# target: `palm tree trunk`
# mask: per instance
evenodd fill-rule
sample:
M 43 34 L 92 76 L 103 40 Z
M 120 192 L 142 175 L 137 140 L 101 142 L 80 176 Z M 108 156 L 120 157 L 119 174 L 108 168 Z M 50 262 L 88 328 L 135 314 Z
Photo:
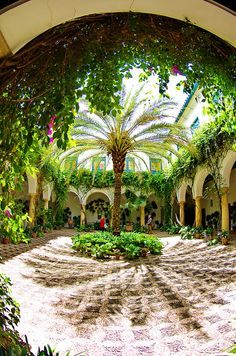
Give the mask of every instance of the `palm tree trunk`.
M 120 214 L 121 196 L 122 176 L 122 172 L 118 172 L 116 173 L 115 174 L 115 178 L 114 197 L 114 201 L 112 217 L 112 223 L 113 231 L 115 235 L 119 235 L 120 233 Z
M 121 197 L 122 177 L 123 171 L 124 173 L 125 163 L 126 153 L 118 151 L 114 152 L 113 151 L 112 157 L 114 173 L 115 177 L 114 198 L 113 210 L 112 215 L 112 222 L 113 234 L 116 235 L 120 235 L 120 213 Z

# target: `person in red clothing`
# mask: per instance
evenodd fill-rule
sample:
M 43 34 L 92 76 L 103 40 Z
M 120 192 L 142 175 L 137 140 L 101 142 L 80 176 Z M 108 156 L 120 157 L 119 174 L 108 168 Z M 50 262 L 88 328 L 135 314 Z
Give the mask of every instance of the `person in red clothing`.
M 105 218 L 103 215 L 100 220 L 100 230 L 103 231 L 104 231 L 105 227 Z

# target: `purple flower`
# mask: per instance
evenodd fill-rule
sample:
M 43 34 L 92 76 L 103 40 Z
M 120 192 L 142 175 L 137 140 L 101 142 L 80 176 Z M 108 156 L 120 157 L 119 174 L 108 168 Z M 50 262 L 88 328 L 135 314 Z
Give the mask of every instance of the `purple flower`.
M 50 137 L 49 143 L 51 143 L 49 144 L 53 143 L 54 140 L 53 137 Z
M 10 209 L 6 209 L 4 212 L 4 213 L 9 219 L 12 215 Z
M 178 75 L 183 75 L 181 71 L 179 69 L 177 65 L 174 65 L 171 70 L 174 75 L 180 74 Z
M 52 135 L 53 131 L 51 127 L 47 132 L 48 137 L 49 136 Z

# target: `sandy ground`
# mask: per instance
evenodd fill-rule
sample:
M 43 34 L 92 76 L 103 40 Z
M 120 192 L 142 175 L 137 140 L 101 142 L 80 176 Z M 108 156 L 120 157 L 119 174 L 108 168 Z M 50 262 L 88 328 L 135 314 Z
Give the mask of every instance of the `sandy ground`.
M 22 315 L 19 330 L 22 335 L 27 334 L 34 352 L 38 345 L 50 344 L 60 351 L 60 356 L 65 356 L 67 350 L 72 351 L 70 355 L 109 356 L 114 355 L 131 356 L 152 355 L 157 356 L 184 355 L 225 355 L 224 350 L 236 341 L 236 246 L 224 246 L 208 247 L 201 240 L 183 241 L 179 237 L 163 238 L 165 246 L 162 256 L 150 256 L 134 262 L 128 262 L 123 260 L 102 262 L 87 258 L 79 257 L 71 248 L 71 238 L 65 235 L 71 235 L 72 231 L 55 232 L 43 245 L 37 246 L 12 258 L 7 254 L 7 259 L 0 267 L 0 271 L 10 276 L 13 283 L 13 295 L 20 302 Z M 1 246 L 0 254 L 4 257 L 8 247 Z M 13 254 L 21 253 L 18 245 L 18 252 Z

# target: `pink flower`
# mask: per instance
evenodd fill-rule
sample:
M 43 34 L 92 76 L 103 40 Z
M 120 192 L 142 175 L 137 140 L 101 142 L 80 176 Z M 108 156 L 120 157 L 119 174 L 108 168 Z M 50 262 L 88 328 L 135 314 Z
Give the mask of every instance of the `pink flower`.
M 47 132 L 48 137 L 49 136 L 52 135 L 53 131 L 51 127 Z
M 50 122 L 48 125 L 48 126 L 50 129 L 53 128 L 54 125 L 55 124 Z
M 54 140 L 53 137 L 50 137 L 49 143 L 51 143 L 49 144 L 53 143 Z
M 56 115 L 53 115 L 50 119 L 51 122 L 54 122 L 56 118 Z
M 9 219 L 12 215 L 12 214 L 10 210 L 11 209 L 6 209 L 4 212 L 4 213 Z
M 177 65 L 174 65 L 171 70 L 174 75 L 180 74 L 178 75 L 183 75 L 181 71 L 179 69 Z

